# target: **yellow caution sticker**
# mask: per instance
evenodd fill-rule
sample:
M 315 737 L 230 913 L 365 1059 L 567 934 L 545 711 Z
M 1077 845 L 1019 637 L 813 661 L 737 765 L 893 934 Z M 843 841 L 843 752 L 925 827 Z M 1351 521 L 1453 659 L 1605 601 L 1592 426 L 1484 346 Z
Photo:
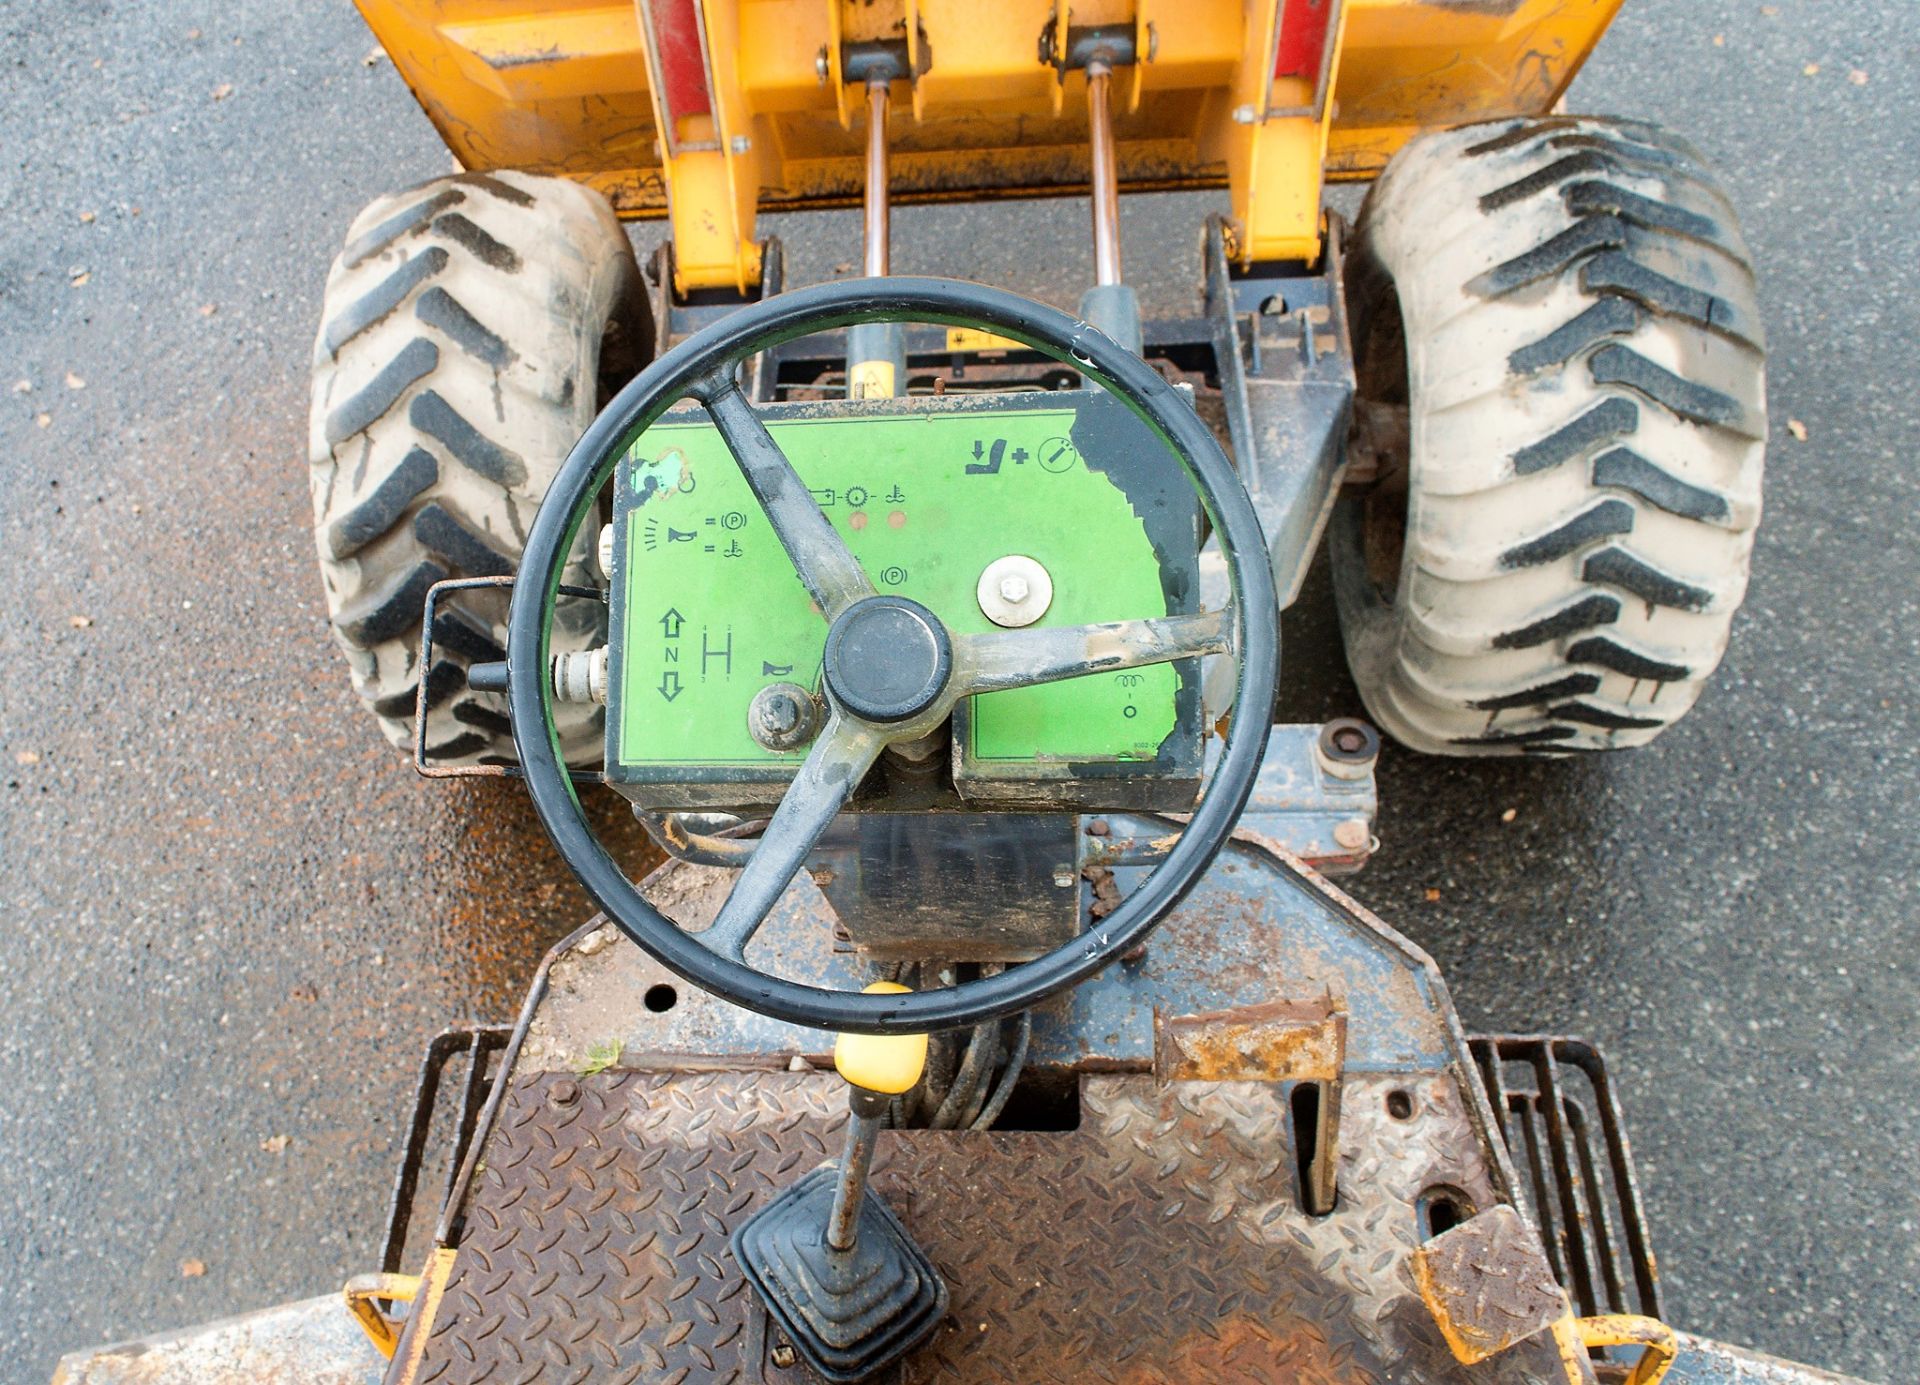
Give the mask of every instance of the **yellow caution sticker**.
M 859 362 L 852 367 L 850 378 L 849 399 L 892 398 L 895 393 L 895 369 L 892 361 L 882 360 Z
M 1013 351 L 1030 350 L 1024 343 L 974 328 L 953 327 L 947 330 L 946 337 L 947 350 L 951 352 Z

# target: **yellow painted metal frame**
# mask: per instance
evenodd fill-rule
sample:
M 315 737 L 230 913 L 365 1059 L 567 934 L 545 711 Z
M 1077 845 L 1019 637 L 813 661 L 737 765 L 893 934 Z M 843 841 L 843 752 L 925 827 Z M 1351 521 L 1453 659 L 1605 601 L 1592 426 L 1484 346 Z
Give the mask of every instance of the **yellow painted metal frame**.
M 751 288 L 758 280 L 757 210 L 852 205 L 861 197 L 864 104 L 839 80 L 842 45 L 868 39 L 906 39 L 918 79 L 896 84 L 892 196 L 900 202 L 1084 193 L 1089 176 L 1083 77 L 1041 60 L 1040 36 L 1051 18 L 1059 51 L 1068 25 L 1131 24 L 1142 56 L 1118 91 L 1115 134 L 1122 190 L 1228 187 L 1240 260 L 1312 258 L 1319 250 L 1322 180 L 1368 178 L 1418 129 L 1552 109 L 1617 11 L 1622 0 L 1319 0 L 1336 8 L 1325 102 L 1301 79 L 1269 80 L 1279 0 L 1077 0 L 940 0 L 697 0 L 707 48 L 713 111 L 663 149 L 640 0 L 358 0 L 361 11 L 456 157 L 469 169 L 514 168 L 573 177 L 605 192 L 623 216 L 670 218 L 679 288 Z
M 1576 1319 L 1570 1311 L 1550 1327 L 1569 1385 L 1582 1385 L 1592 1377 L 1589 1354 L 1591 1348 L 1634 1346 L 1642 1348 L 1641 1357 L 1625 1380 L 1625 1385 L 1660 1385 L 1678 1354 L 1678 1338 L 1674 1330 L 1659 1320 L 1642 1316 L 1614 1314 Z
M 436 1248 L 423 1275 L 376 1273 L 360 1275 L 348 1280 L 342 1290 L 344 1306 L 378 1352 L 390 1361 L 394 1355 L 404 1327 L 404 1322 L 388 1317 L 379 1305 L 382 1300 L 417 1305 L 416 1311 L 430 1315 L 436 1307 L 450 1274 L 455 1254 L 450 1248 Z
M 422 1275 L 368 1274 L 349 1280 L 342 1290 L 346 1308 L 381 1356 L 394 1363 L 384 1377 L 394 1385 L 415 1385 L 425 1350 L 457 1258 L 456 1249 L 437 1246 L 431 1251 Z M 378 1306 L 380 1298 L 412 1304 L 409 1320 L 390 1319 Z M 393 1361 L 404 1341 L 408 1347 L 401 1361 Z

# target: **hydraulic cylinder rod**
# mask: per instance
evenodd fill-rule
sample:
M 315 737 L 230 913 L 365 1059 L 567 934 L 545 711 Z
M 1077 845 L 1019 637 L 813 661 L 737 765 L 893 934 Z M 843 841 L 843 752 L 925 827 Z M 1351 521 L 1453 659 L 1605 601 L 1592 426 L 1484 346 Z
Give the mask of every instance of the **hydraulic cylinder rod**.
M 868 135 L 865 166 L 863 272 L 867 277 L 883 277 L 889 273 L 890 249 L 887 127 L 890 101 L 889 81 L 878 73 L 868 79 Z M 857 323 L 848 334 L 848 397 L 854 399 L 888 397 L 905 392 L 904 323 Z
M 1118 174 L 1111 115 L 1112 66 L 1105 56 L 1095 55 L 1085 65 L 1091 154 L 1094 285 L 1080 298 L 1080 316 L 1132 351 L 1139 352 L 1144 342 L 1138 297 L 1122 280 L 1118 204 Z
M 1096 285 L 1104 286 L 1121 284 L 1117 167 L 1111 120 L 1110 91 L 1111 69 L 1105 61 L 1096 60 L 1087 64 L 1086 73 L 1092 172 L 1092 212 Z
M 889 274 L 889 165 L 887 135 L 890 100 L 889 84 L 883 81 L 874 81 L 868 85 L 868 135 L 865 166 L 864 213 L 864 273 L 871 278 Z

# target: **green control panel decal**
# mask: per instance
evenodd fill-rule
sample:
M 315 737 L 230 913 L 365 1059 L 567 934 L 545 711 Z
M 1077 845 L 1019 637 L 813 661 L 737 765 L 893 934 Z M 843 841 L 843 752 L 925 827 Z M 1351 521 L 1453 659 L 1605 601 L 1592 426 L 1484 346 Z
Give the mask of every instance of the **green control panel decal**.
M 994 630 L 976 602 L 978 575 L 995 558 L 1019 553 L 1038 560 L 1053 578 L 1054 596 L 1041 627 L 1165 615 L 1167 603 L 1153 547 L 1125 492 L 1081 458 L 1072 439 L 1076 410 L 1050 409 L 771 420 L 770 431 L 880 592 L 905 595 L 926 604 L 955 632 Z M 802 754 L 764 751 L 748 734 L 747 705 L 766 684 L 789 680 L 817 690 L 826 627 L 719 434 L 705 421 L 656 423 L 634 443 L 618 471 L 623 622 L 617 690 L 617 760 L 623 767 L 797 764 Z M 1174 728 L 1179 673 L 1169 664 L 977 697 L 968 723 L 975 760 L 1100 762 L 1151 759 Z

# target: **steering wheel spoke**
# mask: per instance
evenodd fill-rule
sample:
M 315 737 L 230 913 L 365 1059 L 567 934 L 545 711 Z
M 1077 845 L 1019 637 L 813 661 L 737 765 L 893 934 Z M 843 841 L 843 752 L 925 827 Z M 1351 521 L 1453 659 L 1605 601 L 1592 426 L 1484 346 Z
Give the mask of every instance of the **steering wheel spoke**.
M 874 594 L 874 587 L 736 382 L 729 367 L 699 383 L 695 390 L 766 514 L 800 578 L 829 621 L 858 599 Z
M 955 687 L 959 696 L 1033 686 L 1093 674 L 1233 651 L 1233 622 L 1231 608 L 1193 614 L 1054 628 L 1032 628 L 963 635 L 954 637 Z
M 805 862 L 807 856 L 873 764 L 886 742 L 878 728 L 836 714 L 816 741 L 710 927 L 698 936 L 709 949 L 733 961 L 743 961 L 745 948 Z

